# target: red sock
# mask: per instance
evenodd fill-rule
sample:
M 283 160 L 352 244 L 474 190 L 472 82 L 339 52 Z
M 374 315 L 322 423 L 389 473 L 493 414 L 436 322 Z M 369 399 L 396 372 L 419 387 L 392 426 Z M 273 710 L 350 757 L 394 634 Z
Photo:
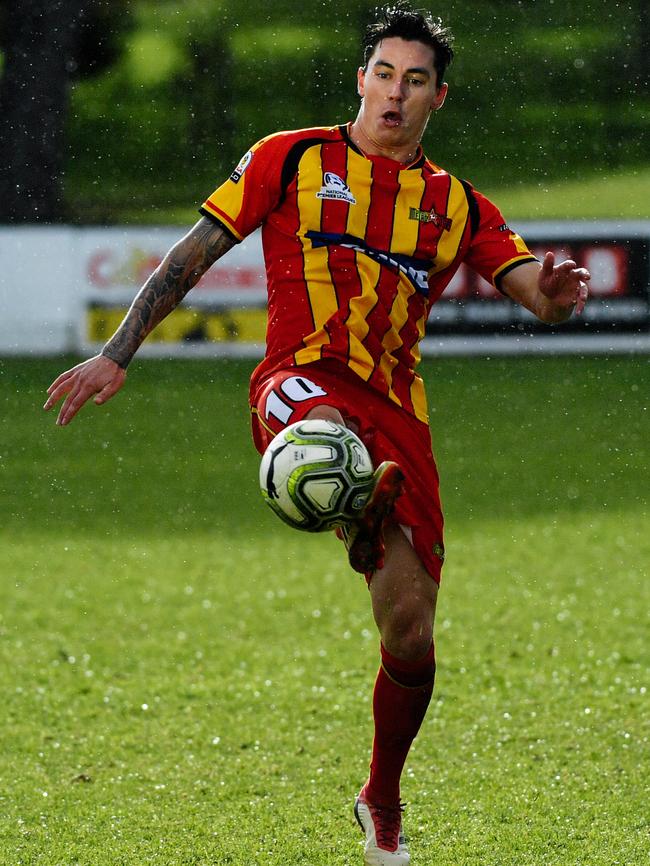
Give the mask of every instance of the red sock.
M 381 645 L 381 666 L 376 680 L 373 698 L 373 712 L 375 724 L 375 732 L 369 780 L 365 791 L 368 801 L 376 805 L 393 806 L 400 802 L 400 778 L 408 752 L 425 716 L 432 695 L 435 673 L 435 653 L 433 642 L 425 657 L 415 661 L 398 660 Z

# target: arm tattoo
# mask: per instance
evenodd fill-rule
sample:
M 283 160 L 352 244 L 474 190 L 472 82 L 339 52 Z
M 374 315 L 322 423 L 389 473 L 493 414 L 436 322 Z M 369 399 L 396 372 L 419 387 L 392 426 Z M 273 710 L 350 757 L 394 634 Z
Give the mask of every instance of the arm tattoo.
M 101 351 L 103 355 L 113 360 L 125 369 L 141 344 L 154 327 L 174 309 L 212 264 L 234 246 L 235 242 L 218 223 L 203 217 L 184 238 L 174 245 L 137 295 L 120 326 Z

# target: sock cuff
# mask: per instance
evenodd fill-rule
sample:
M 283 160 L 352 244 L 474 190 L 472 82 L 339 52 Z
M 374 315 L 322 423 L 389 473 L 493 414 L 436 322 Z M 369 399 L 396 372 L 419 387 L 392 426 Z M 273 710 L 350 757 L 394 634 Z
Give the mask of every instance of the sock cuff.
M 411 688 L 425 686 L 432 682 L 435 676 L 436 669 L 435 658 L 435 647 L 433 641 L 428 651 L 422 658 L 414 660 L 406 660 L 395 657 L 381 643 L 381 661 L 383 670 L 396 684 Z

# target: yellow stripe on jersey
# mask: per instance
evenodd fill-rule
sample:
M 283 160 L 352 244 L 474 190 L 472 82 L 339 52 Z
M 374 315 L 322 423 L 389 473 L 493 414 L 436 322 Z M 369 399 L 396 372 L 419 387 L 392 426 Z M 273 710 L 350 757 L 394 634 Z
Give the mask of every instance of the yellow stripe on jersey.
M 378 301 L 376 288 L 381 276 L 381 266 L 367 256 L 356 252 L 355 261 L 362 287 L 362 295 L 351 298 L 349 306 L 350 311 L 346 322 L 346 326 L 350 333 L 350 353 L 349 366 L 360 376 L 365 380 L 369 378 L 375 368 L 375 361 L 362 342 L 368 334 L 369 328 L 367 317 Z
M 366 232 L 370 201 L 369 196 L 372 180 L 372 162 L 356 153 L 349 147 L 347 162 L 348 177 L 347 182 L 349 187 L 354 187 L 356 196 L 360 195 L 358 191 L 363 191 L 363 206 L 353 206 L 349 208 L 346 230 L 352 236 L 362 238 L 366 237 Z
M 389 396 L 401 405 L 401 402 L 394 393 L 391 386 L 393 370 L 397 363 L 392 353 L 403 345 L 400 332 L 407 322 L 409 317 L 408 310 L 408 300 L 416 292 L 412 283 L 401 279 L 397 295 L 393 302 L 390 312 L 391 329 L 383 336 L 382 343 L 384 351 L 379 363 L 379 367 L 390 389 Z
M 300 218 L 300 226 L 297 233 L 303 249 L 304 277 L 315 330 L 304 339 L 304 348 L 295 353 L 296 364 L 303 364 L 320 359 L 322 347 L 330 343 L 330 337 L 323 325 L 338 311 L 338 302 L 334 286 L 329 276 L 327 247 L 313 249 L 311 240 L 304 236 L 311 226 L 320 225 L 321 221 L 322 200 L 313 194 L 313 183 L 310 179 L 310 169 L 320 171 L 321 153 L 321 145 L 304 153 L 298 168 L 297 207 Z M 313 150 L 318 152 L 315 160 Z
M 425 389 L 423 381 L 420 376 L 416 374 L 410 389 L 410 395 L 415 416 L 426 423 L 428 423 L 428 409 Z M 416 369 L 421 360 L 420 341 L 425 334 L 428 313 L 426 310 L 417 323 L 417 327 L 419 338 L 411 350 L 414 360 L 412 369 Z
M 523 253 L 530 255 L 530 252 L 524 240 L 515 232 L 511 232 L 510 236 L 510 240 L 514 243 L 516 248 L 518 252 Z
M 413 414 L 421 421 L 428 424 L 429 419 L 426 394 L 423 379 L 416 373 L 410 389 L 410 396 L 413 407 Z
M 403 254 L 412 255 L 417 248 L 420 225 L 418 221 L 410 218 L 410 210 L 415 201 L 420 206 L 425 187 L 424 179 L 420 172 L 404 170 L 399 172 L 400 191 L 396 200 L 390 251 Z
M 444 231 L 439 241 L 435 262 L 430 274 L 441 271 L 450 265 L 456 257 L 463 235 L 467 221 L 469 211 L 465 189 L 459 180 L 450 175 L 450 186 L 447 211 L 447 215 L 452 221 L 449 231 Z
M 382 269 L 379 264 L 368 256 L 357 252 L 355 259 L 363 294 L 350 300 L 350 314 L 346 322 L 350 335 L 350 353 L 349 366 L 366 381 L 370 378 L 377 364 L 362 342 L 368 333 L 369 327 L 366 318 L 379 300 L 376 289 L 381 277 Z M 365 238 L 369 211 L 373 166 L 372 162 L 349 149 L 347 164 L 348 175 L 347 183 L 354 188 L 357 195 L 363 190 L 365 207 L 350 207 L 346 227 L 347 233 L 354 237 Z M 390 374 L 386 380 L 390 387 Z M 391 390 L 391 396 L 399 402 Z
M 232 234 L 240 243 L 243 239 L 242 235 L 238 232 L 228 214 L 213 204 L 213 202 L 209 199 L 203 203 L 203 208 L 207 210 L 221 222 Z

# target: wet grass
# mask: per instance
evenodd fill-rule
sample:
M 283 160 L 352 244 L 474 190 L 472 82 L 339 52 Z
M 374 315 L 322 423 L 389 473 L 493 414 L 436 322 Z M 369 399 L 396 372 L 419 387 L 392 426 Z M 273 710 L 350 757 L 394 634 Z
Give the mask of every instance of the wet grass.
M 647 165 L 636 168 L 620 169 L 606 174 L 601 172 L 576 178 L 566 177 L 560 181 L 526 184 L 516 187 L 485 190 L 486 194 L 494 200 L 509 220 L 562 219 L 586 220 L 591 219 L 637 220 L 648 218 L 648 202 L 650 195 L 650 169 Z
M 58 866 L 253 864 L 361 864 L 359 839 L 349 806 L 366 770 L 371 732 L 369 704 L 377 647 L 363 582 L 348 571 L 334 538 L 294 534 L 267 514 L 256 490 L 257 457 L 248 440 L 245 381 L 251 365 L 243 362 L 135 363 L 126 389 L 104 409 L 89 408 L 67 429 L 58 429 L 39 406 L 60 361 L 0 361 L 1 411 L 0 679 L 4 709 L 0 754 L 0 863 Z M 647 859 L 650 653 L 647 642 L 650 613 L 648 510 L 648 359 L 427 360 L 434 440 L 442 470 L 449 552 L 437 628 L 439 672 L 434 702 L 408 766 L 404 789 L 414 863 L 446 866 L 635 865 Z
M 579 177 L 569 176 L 558 181 L 523 183 L 513 186 L 486 186 L 480 182 L 480 178 L 470 178 L 478 188 L 494 201 L 509 220 L 576 220 L 607 219 L 622 220 L 647 219 L 650 196 L 650 168 L 643 166 L 618 170 L 606 174 L 602 172 L 586 173 Z M 129 224 L 147 224 L 189 226 L 195 223 L 199 215 L 197 209 L 199 202 L 184 205 L 170 204 L 168 200 L 157 202 L 146 212 L 138 201 L 137 206 L 130 210 L 122 205 L 117 221 Z M 93 214 L 88 212 L 89 204 L 87 195 L 84 201 L 85 219 L 93 219 Z M 107 219 L 105 202 L 102 206 L 101 219 Z M 461 168 L 448 165 L 450 171 L 461 172 Z M 204 197 L 210 194 L 209 188 L 199 193 Z M 117 200 L 112 206 L 113 212 L 118 205 Z

